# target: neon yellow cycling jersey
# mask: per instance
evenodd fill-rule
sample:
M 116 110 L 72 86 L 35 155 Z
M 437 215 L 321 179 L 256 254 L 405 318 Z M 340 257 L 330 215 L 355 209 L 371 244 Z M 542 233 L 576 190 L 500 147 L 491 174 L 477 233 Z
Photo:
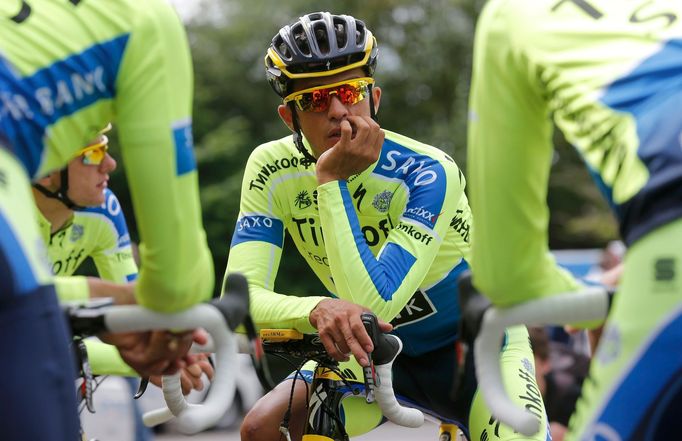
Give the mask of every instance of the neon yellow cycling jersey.
M 472 206 L 477 223 L 472 260 L 476 285 L 499 305 L 509 305 L 526 299 L 573 289 L 576 283 L 556 267 L 547 250 L 548 209 L 546 203 L 546 190 L 552 153 L 552 121 L 577 148 L 619 218 L 623 238 L 630 245 L 650 231 L 682 216 L 682 151 L 680 136 L 679 105 L 682 99 L 682 4 L 665 1 L 641 1 L 495 0 L 488 3 L 478 25 L 470 107 L 469 162 L 472 191 Z
M 179 311 L 211 296 L 213 281 L 212 263 L 201 222 L 195 161 L 192 148 L 191 125 L 192 73 L 187 41 L 178 18 L 164 0 L 123 0 L 114 2 L 26 0 L 25 2 L 0 2 L 0 145 L 14 154 L 32 179 L 62 167 L 110 121 L 117 125 L 142 243 L 140 249 L 144 264 L 137 285 L 137 299 L 143 305 L 159 311 Z
M 95 264 L 100 278 L 114 282 L 123 283 L 135 280 L 137 273 L 137 267 L 132 254 L 131 244 L 125 217 L 117 198 L 111 190 L 105 189 L 105 202 L 100 206 L 75 211 L 73 217 L 66 226 L 52 234 L 50 222 L 37 210 L 40 231 L 47 246 L 48 258 L 54 274 L 57 293 L 60 301 L 86 301 L 90 298 L 86 278 L 72 275 L 87 257 L 91 257 Z M 90 363 L 94 373 L 101 373 L 109 375 L 137 376 L 134 370 L 124 363 L 115 347 L 87 338 L 86 343 Z
M 57 276 L 71 276 L 87 257 L 91 257 L 95 263 L 99 277 L 112 282 L 124 283 L 134 280 L 137 275 L 137 267 L 133 258 L 130 239 L 124 215 L 118 200 L 113 192 L 107 188 L 105 192 L 105 202 L 100 206 L 75 211 L 73 217 L 64 227 L 51 235 L 51 223 L 38 211 L 38 216 L 40 231 L 48 247 L 48 256 L 53 273 Z M 63 290 L 59 288 L 62 278 L 57 278 L 59 300 L 87 300 L 89 292 Z
M 417 355 L 455 341 L 460 314 L 455 281 L 457 277 L 467 266 L 465 259 L 469 249 L 470 212 L 464 191 L 465 179 L 454 161 L 442 151 L 395 133 L 385 131 L 386 137 L 379 160 L 362 173 L 344 181 L 334 181 L 318 186 L 314 165 L 303 159 L 294 146 L 291 136 L 262 145 L 253 152 L 247 163 L 242 189 L 240 214 L 233 237 L 228 262 L 228 272 L 239 271 L 246 275 L 250 282 L 252 315 L 260 327 L 293 327 L 303 332 L 314 331 L 307 316 L 323 297 L 298 298 L 275 293 L 274 286 L 286 229 L 309 266 L 332 295 L 367 307 L 383 319 L 392 322 L 405 345 L 404 353 Z

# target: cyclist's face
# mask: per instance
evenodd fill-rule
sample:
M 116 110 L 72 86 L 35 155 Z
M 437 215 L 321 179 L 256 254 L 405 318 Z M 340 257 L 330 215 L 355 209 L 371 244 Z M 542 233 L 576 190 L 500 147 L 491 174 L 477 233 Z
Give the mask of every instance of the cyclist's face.
M 328 109 L 319 112 L 295 110 L 303 134 L 312 147 L 316 157 L 336 144 L 340 138 L 340 123 L 349 116 L 359 116 L 370 117 L 370 101 L 369 97 L 354 104 L 343 104 L 336 94 L 331 94 Z M 302 79 L 295 83 L 295 91 L 307 89 L 319 86 L 322 87 L 347 80 L 366 77 L 362 69 L 358 68 L 327 77 Z M 278 112 L 283 121 L 293 130 L 291 108 L 287 105 L 280 105 Z M 375 107 L 378 111 L 381 94 L 380 88 L 373 86 L 372 93 Z
M 109 178 L 109 174 L 114 171 L 117 165 L 116 161 L 106 152 L 101 163 L 97 165 L 85 164 L 82 156 L 74 158 L 68 165 L 69 171 L 69 185 L 68 196 L 78 205 L 88 207 L 97 206 L 103 203 L 105 199 L 104 192 L 108 185 Z

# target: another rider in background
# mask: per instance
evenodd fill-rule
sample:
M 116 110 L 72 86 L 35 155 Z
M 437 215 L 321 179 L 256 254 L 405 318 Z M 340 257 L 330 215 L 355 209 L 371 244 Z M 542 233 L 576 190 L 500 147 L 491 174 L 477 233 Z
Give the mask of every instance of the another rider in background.
M 672 439 L 678 437 L 682 426 L 679 411 L 682 406 L 682 171 L 682 121 L 679 110 L 682 93 L 682 6 L 679 2 L 639 0 L 626 2 L 606 0 L 491 0 L 486 4 L 477 27 L 470 106 L 469 167 L 473 213 L 477 223 L 472 242 L 474 284 L 498 306 L 507 307 L 529 300 L 581 288 L 567 273 L 558 268 L 548 252 L 547 182 L 551 163 L 553 122 L 579 151 L 619 219 L 622 238 L 627 247 L 623 276 L 586 382 L 567 439 Z
M 55 275 L 55 285 L 60 302 L 83 302 L 96 297 L 111 297 L 116 304 L 135 304 L 134 283 L 137 277 L 138 268 L 133 256 L 132 244 L 123 210 L 115 194 L 108 187 L 109 175 L 116 169 L 117 163 L 108 152 L 108 138 L 106 134 L 112 127 L 109 123 L 94 140 L 78 152 L 65 168 L 33 182 L 33 195 L 35 199 L 40 232 L 47 246 L 48 259 Z M 90 366 L 95 374 L 102 373 L 132 377 L 136 377 L 136 372 L 122 361 L 115 347 L 86 339 Z M 200 376 L 205 372 L 210 378 L 213 372 L 212 368 L 202 355 L 200 361 L 181 370 L 182 391 L 187 394 L 193 388 L 200 390 L 204 387 Z M 94 261 L 99 277 L 72 276 L 88 257 Z M 160 378 L 154 378 L 154 382 L 160 385 Z
M 156 311 L 177 312 L 211 297 L 213 285 L 212 263 L 202 226 L 197 177 L 191 138 L 192 72 L 187 41 L 181 23 L 171 7 L 164 0 L 56 1 L 0 2 L 0 213 L 0 346 L 9 362 L 0 366 L 0 385 L 6 405 L 0 413 L 0 426 L 8 439 L 73 440 L 78 438 L 78 423 L 73 385 L 74 369 L 68 346 L 69 336 L 58 305 L 35 216 L 29 181 L 61 168 L 110 120 L 117 123 L 141 241 L 143 266 L 134 291 L 137 302 Z M 191 333 L 148 332 L 119 336 L 115 341 L 127 360 L 142 375 L 172 373 L 193 359 L 185 357 L 193 338 Z M 16 378 L 31 378 L 29 383 Z
M 377 42 L 365 23 L 350 16 L 318 12 L 302 16 L 276 33 L 265 57 L 267 79 L 283 101 L 277 113 L 293 134 L 258 146 L 247 162 L 242 188 L 239 219 L 232 240 L 227 270 L 245 273 L 250 283 L 252 314 L 257 326 L 294 328 L 305 333 L 317 331 L 329 354 L 340 361 L 356 357 L 340 367 L 353 369 L 357 378 L 362 378 L 361 365 L 368 365 L 367 352 L 373 348 L 359 316 L 369 309 L 382 320 L 384 332 L 392 329 L 405 345 L 395 364 L 393 385 L 400 398 L 451 423 L 441 429 L 456 431 L 456 423 L 475 440 L 494 432 L 502 439 L 520 439 L 508 428 L 499 426 L 475 393 L 476 385 L 472 371 L 461 372 L 455 348 L 460 316 L 456 279 L 467 267 L 471 223 L 464 178 L 456 163 L 442 150 L 381 128 L 377 121 L 382 92 L 373 79 L 378 53 Z M 245 418 L 241 431 L 243 441 L 279 439 L 278 428 L 288 406 L 292 385 L 295 381 L 291 427 L 292 439 L 300 439 L 304 427 L 307 397 L 303 379 L 294 377 L 285 380 L 258 402 Z M 507 379 L 522 398 L 518 402 L 534 407 L 545 428 L 544 410 L 532 371 L 533 360 L 525 327 L 509 329 L 503 354 Z M 274 291 L 286 229 L 299 251 L 329 293 L 303 298 Z M 367 405 L 364 399 L 351 397 L 343 401 L 346 428 L 351 436 L 369 431 L 383 421 L 377 405 Z M 460 389 L 453 391 L 458 371 L 466 380 Z M 308 382 L 313 372 L 308 366 Z

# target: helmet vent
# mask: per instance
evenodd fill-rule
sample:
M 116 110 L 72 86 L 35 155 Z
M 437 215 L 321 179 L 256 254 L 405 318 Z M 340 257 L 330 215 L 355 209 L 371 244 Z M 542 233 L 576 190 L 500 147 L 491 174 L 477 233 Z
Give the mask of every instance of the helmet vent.
M 320 54 L 330 54 L 330 43 L 328 39 L 327 29 L 324 22 L 319 21 L 314 23 L 313 27 L 313 31 L 319 50 Z
M 290 60 L 292 59 L 293 55 L 290 50 L 288 45 L 280 35 L 277 35 L 273 42 L 272 46 L 276 51 L 283 59 Z M 269 58 L 268 60 L 272 65 L 272 62 Z
M 360 20 L 356 21 L 356 39 L 355 44 L 359 46 L 361 46 L 363 42 L 363 38 L 365 35 L 365 29 L 364 22 L 363 24 Z
M 294 41 L 298 49 L 303 55 L 310 56 L 311 52 L 309 42 L 302 24 L 297 22 L 292 28 L 291 33 L 293 36 Z
M 334 22 L 334 29 L 337 43 L 337 47 L 342 48 L 346 46 L 347 42 L 347 25 L 345 20 L 343 20 L 339 17 L 335 17 Z

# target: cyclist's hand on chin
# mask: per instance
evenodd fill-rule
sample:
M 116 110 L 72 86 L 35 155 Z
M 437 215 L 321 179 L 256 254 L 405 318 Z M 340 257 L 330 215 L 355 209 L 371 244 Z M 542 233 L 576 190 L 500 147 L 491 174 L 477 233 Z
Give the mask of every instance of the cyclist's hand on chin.
M 144 377 L 156 375 L 170 375 L 175 373 L 180 369 L 194 362 L 196 356 L 187 355 L 192 342 L 205 343 L 206 336 L 194 331 L 188 331 L 180 333 L 174 333 L 167 331 L 150 331 L 150 332 L 115 334 L 109 334 L 99 337 L 105 342 L 116 346 L 123 360 L 139 374 Z
M 317 161 L 316 170 L 319 185 L 336 180 L 346 180 L 352 175 L 360 173 L 372 164 L 378 160 L 384 140 L 384 133 L 377 122 L 369 117 L 357 116 L 349 116 L 340 123 L 340 139 L 336 144 L 321 154 Z
M 317 329 L 321 340 L 330 356 L 339 361 L 347 361 L 351 352 L 361 366 L 368 366 L 367 352 L 373 351 L 372 342 L 364 327 L 361 318 L 362 313 L 368 311 L 366 308 L 340 299 L 326 299 L 319 302 L 311 312 L 309 318 L 311 324 Z M 390 331 L 393 327 L 389 323 L 379 320 L 380 329 L 384 332 Z

